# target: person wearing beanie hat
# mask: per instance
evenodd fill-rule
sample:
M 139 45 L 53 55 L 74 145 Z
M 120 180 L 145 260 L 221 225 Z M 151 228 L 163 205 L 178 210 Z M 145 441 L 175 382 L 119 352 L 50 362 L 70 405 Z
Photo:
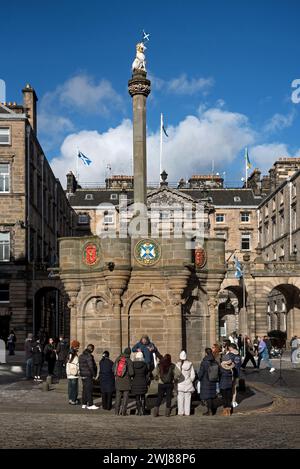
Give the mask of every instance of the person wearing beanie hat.
M 132 380 L 131 393 L 135 395 L 136 401 L 136 414 L 140 416 L 145 415 L 145 397 L 148 390 L 149 378 L 149 369 L 145 362 L 143 352 L 136 352 L 135 358 L 133 362 L 134 376 Z
M 222 416 L 231 416 L 231 406 L 233 391 L 233 371 L 235 365 L 231 359 L 225 359 L 221 362 L 220 369 L 220 390 L 222 395 L 223 401 L 223 409 Z
M 113 366 L 114 364 L 112 360 L 110 360 L 108 351 L 104 351 L 101 359 L 99 365 L 99 373 L 100 385 L 102 401 L 102 408 L 106 410 L 111 410 L 112 406 L 112 397 L 115 390 L 115 379 L 113 371 Z
M 194 388 L 193 382 L 195 379 L 195 371 L 192 362 L 188 361 L 186 352 L 182 351 L 179 356 L 180 360 L 176 365 L 180 372 L 180 376 L 177 387 L 178 392 L 177 399 L 178 411 L 178 415 L 182 416 L 184 415 L 189 416 L 191 408 L 191 396 L 195 389 Z
M 151 373 L 155 366 L 155 358 L 161 359 L 162 357 L 154 343 L 151 342 L 149 336 L 147 335 L 143 335 L 140 340 L 140 341 L 135 344 L 132 349 L 132 352 L 142 352 L 144 357 L 145 362 L 149 369 Z
M 79 403 L 78 398 L 78 389 L 79 367 L 79 359 L 78 354 L 80 343 L 76 340 L 71 340 L 71 347 L 68 354 L 67 359 L 66 368 L 66 372 L 68 384 L 68 397 L 70 405 L 75 405 Z
M 131 349 L 128 347 L 126 347 L 123 352 L 116 360 L 113 366 L 113 370 L 115 378 L 116 397 L 115 406 L 115 414 L 125 416 L 127 413 L 127 409 L 129 397 L 129 393 L 131 389 L 131 379 L 134 375 L 133 363 L 130 358 L 131 353 Z

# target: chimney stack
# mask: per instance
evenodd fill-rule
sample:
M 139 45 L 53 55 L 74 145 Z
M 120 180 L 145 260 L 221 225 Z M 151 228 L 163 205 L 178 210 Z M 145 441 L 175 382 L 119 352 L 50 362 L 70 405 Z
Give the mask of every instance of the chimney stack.
M 32 88 L 30 84 L 26 84 L 25 88 L 22 90 L 23 94 L 23 104 L 28 118 L 32 128 L 33 129 L 36 134 L 37 132 L 37 115 L 36 108 L 37 108 L 36 104 L 38 100 L 37 96 L 34 89 Z

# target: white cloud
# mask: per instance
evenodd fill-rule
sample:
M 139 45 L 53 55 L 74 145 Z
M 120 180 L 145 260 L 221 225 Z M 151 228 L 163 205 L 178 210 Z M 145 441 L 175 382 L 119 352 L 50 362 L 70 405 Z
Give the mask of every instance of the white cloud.
M 245 146 L 254 143 L 255 133 L 250 127 L 246 116 L 216 108 L 204 110 L 199 116 L 188 116 L 176 126 L 168 128 L 169 138 L 164 137 L 163 154 L 163 167 L 169 174 L 168 181 L 176 182 L 182 177 L 188 177 L 195 173 L 209 171 L 211 167 L 211 161 L 214 160 L 216 170 L 221 165 L 232 162 L 237 155 Z M 79 160 L 81 181 L 104 182 L 107 164 L 111 164 L 113 173 L 132 174 L 132 125 L 130 120 L 124 120 L 120 125 L 101 134 L 96 131 L 84 131 L 70 135 L 65 139 L 61 149 L 61 155 L 52 160 L 51 164 L 56 175 L 65 186 L 65 176 L 70 169 L 76 172 L 76 156 L 77 148 L 92 159 L 93 164 L 86 168 Z M 159 177 L 159 131 L 153 133 L 149 132 L 147 143 L 148 161 L 148 181 L 157 181 Z
M 214 84 L 213 78 L 205 78 L 201 77 L 197 78 L 188 78 L 186 74 L 183 74 L 178 77 L 172 78 L 170 80 L 166 80 L 153 75 L 150 72 L 149 77 L 153 90 L 164 91 L 171 94 L 184 95 L 193 95 L 201 92 L 202 94 L 206 95 Z
M 63 107 L 72 108 L 74 107 L 87 113 L 108 114 L 114 107 L 121 108 L 123 102 L 121 97 L 113 88 L 110 82 L 104 79 L 97 82 L 90 76 L 85 74 L 81 74 L 73 77 L 58 86 L 54 91 L 46 93 L 42 99 L 41 106 L 48 109 L 52 106 L 56 106 L 60 105 Z
M 268 133 L 272 133 L 291 126 L 293 123 L 296 116 L 296 111 L 294 110 L 287 115 L 282 114 L 278 113 L 274 114 L 266 123 L 264 126 L 264 131 Z
M 249 150 L 249 155 L 252 166 L 254 165 L 259 168 L 262 172 L 267 173 L 275 161 L 281 157 L 285 157 L 300 156 L 300 149 L 296 150 L 292 155 L 289 150 L 287 145 L 283 143 L 270 143 L 268 144 L 263 144 L 257 145 L 253 147 Z

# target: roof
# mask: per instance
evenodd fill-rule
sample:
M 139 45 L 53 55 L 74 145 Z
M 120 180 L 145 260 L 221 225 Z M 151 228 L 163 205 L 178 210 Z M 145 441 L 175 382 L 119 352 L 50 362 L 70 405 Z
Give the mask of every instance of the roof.
M 211 198 L 210 203 L 215 206 L 230 207 L 256 207 L 261 203 L 263 199 L 254 195 L 252 189 L 231 189 L 221 188 L 219 189 L 208 189 L 204 190 L 196 189 L 181 189 L 175 190 L 177 194 L 183 193 L 196 201 Z M 111 188 L 111 189 L 78 189 L 75 194 L 70 195 L 69 200 L 72 207 L 96 207 L 102 203 L 107 203 L 115 205 L 119 205 L 119 195 L 127 195 L 128 201 L 133 200 L 133 190 L 121 191 L 119 187 L 115 189 Z M 148 191 L 148 196 L 161 191 L 161 189 Z M 117 198 L 111 199 L 111 194 L 117 194 Z
M 210 203 L 215 206 L 230 207 L 257 207 L 261 202 L 263 198 L 255 196 L 251 188 L 247 189 L 223 188 L 217 189 L 210 189 L 208 188 L 204 190 L 198 189 L 183 189 L 183 193 L 184 192 L 192 196 L 194 199 L 199 200 L 205 198 L 211 198 Z

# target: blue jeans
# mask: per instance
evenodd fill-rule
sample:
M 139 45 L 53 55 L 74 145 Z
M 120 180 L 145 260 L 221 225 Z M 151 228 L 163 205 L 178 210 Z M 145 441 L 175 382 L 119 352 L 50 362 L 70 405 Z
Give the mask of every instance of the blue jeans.
M 261 355 L 261 360 L 264 360 L 266 363 L 267 367 L 271 368 L 273 367 L 269 357 L 269 354 L 267 350 L 263 351 L 260 355 Z
M 28 358 L 26 361 L 26 378 L 32 378 L 32 358 Z
M 68 394 L 69 400 L 73 401 L 74 403 L 77 399 L 78 395 L 78 378 L 74 378 L 76 379 L 68 379 Z

